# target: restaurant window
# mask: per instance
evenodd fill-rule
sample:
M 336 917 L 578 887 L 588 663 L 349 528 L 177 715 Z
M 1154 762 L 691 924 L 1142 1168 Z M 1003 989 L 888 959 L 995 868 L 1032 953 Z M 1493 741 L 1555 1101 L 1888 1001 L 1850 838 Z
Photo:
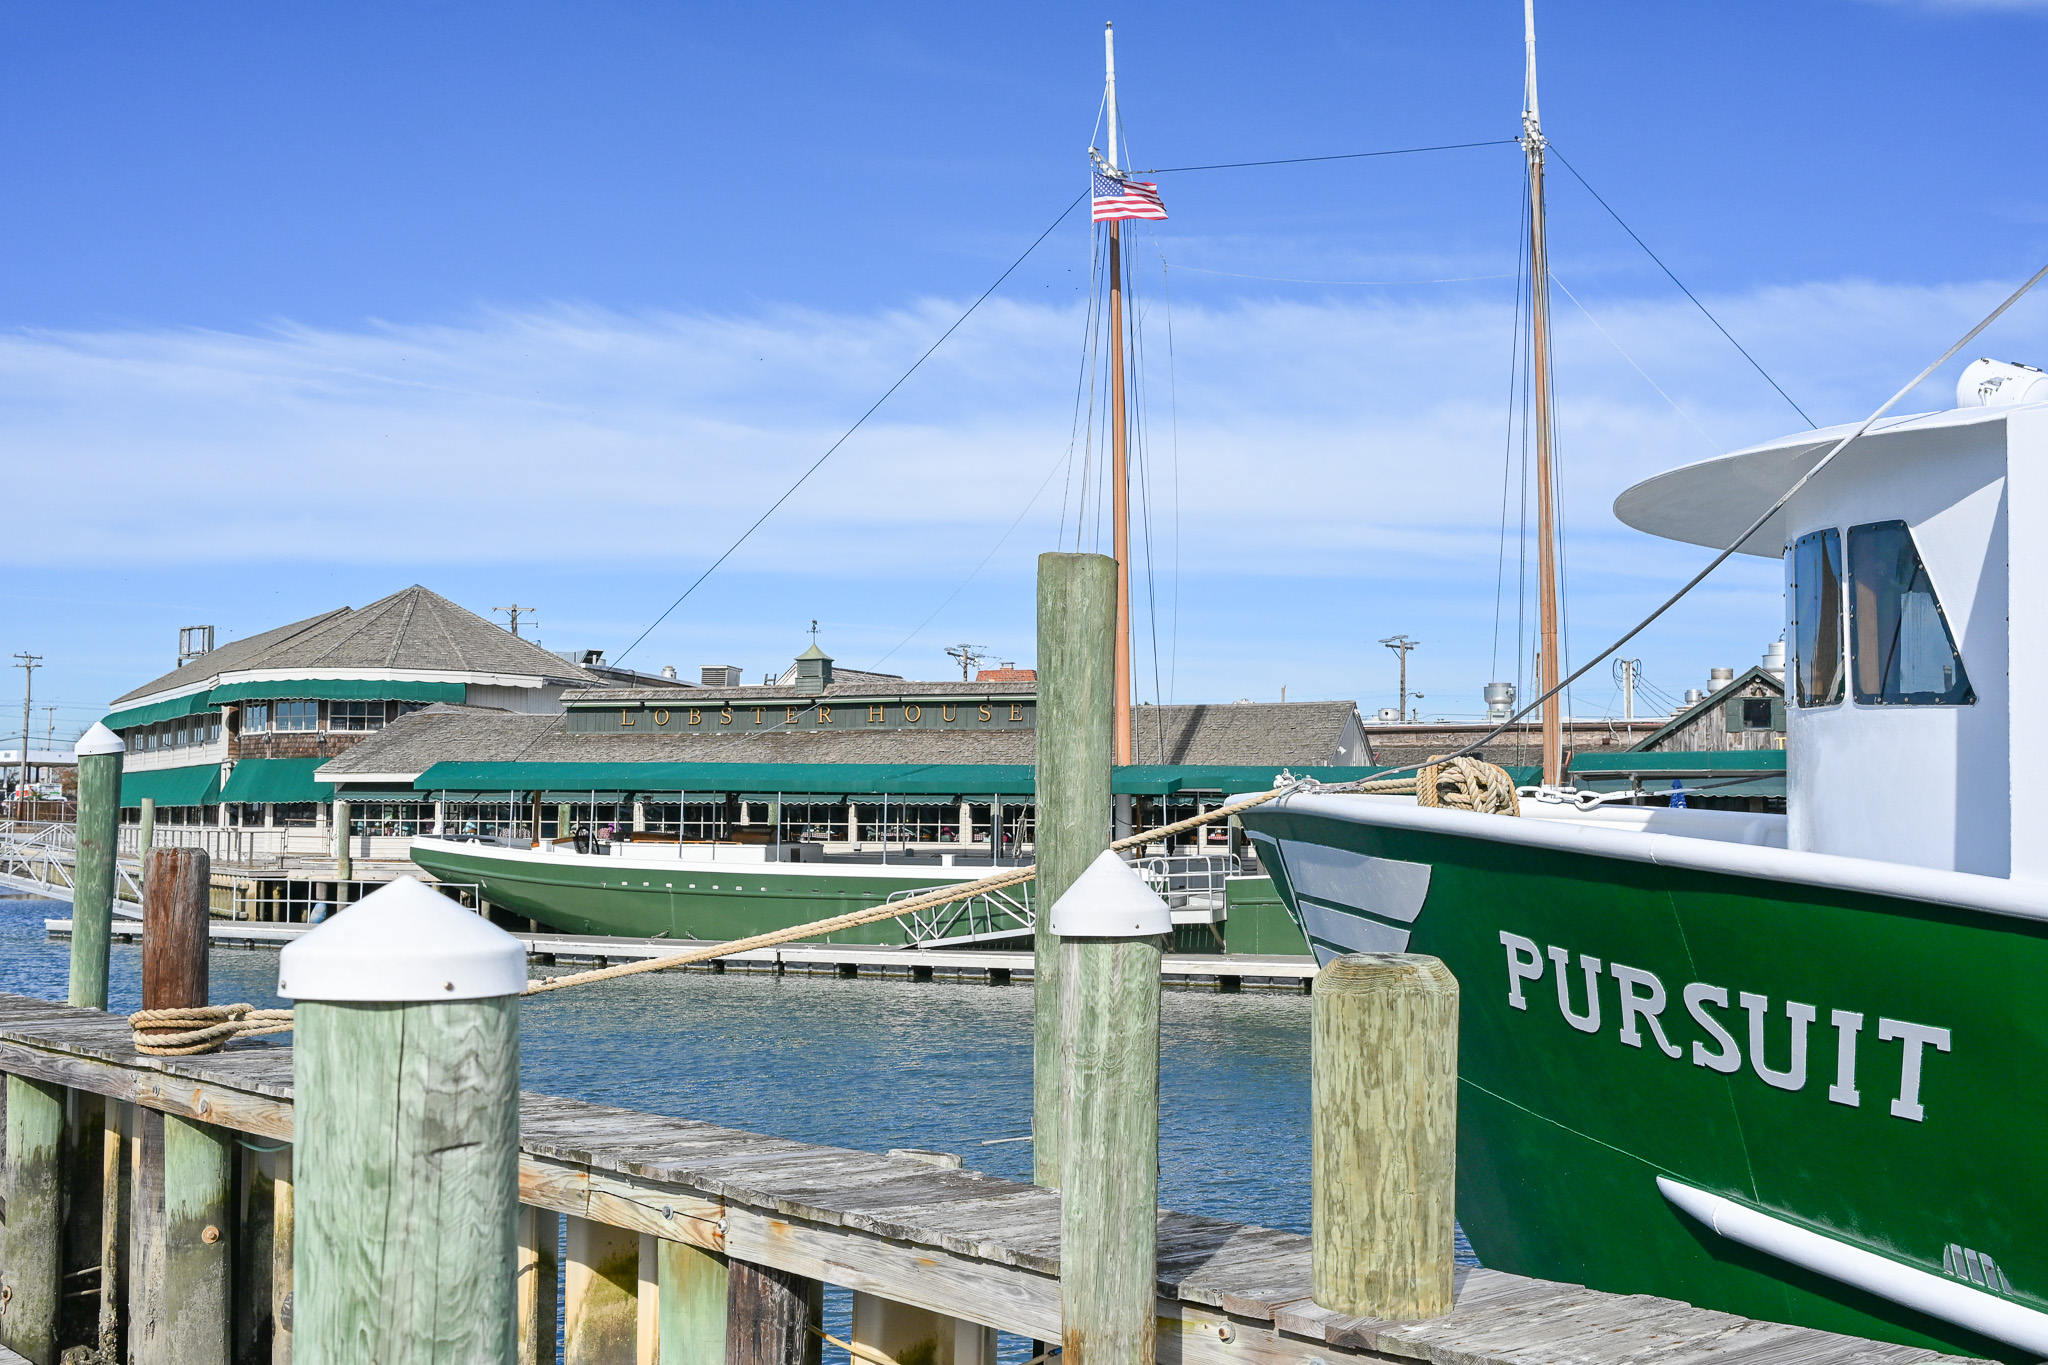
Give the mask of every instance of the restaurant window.
M 276 803 L 273 808 L 273 822 L 277 827 L 313 827 L 318 821 L 318 805 L 312 802 Z
M 329 731 L 372 731 L 381 729 L 385 723 L 387 703 L 381 700 L 371 701 L 337 701 L 329 703 Z
M 1940 602 L 1906 524 L 1899 520 L 1852 527 L 1848 534 L 1852 669 L 1856 702 L 1867 704 L 1902 705 L 1973 705 L 1975 696 Z
M 268 729 L 270 716 L 270 704 L 266 702 L 245 703 L 242 713 L 241 733 L 246 734 L 260 733 Z
M 287 700 L 273 703 L 272 729 L 279 732 L 302 732 L 318 730 L 320 702 L 312 700 Z
M 1844 694 L 1842 620 L 1842 551 L 1839 531 L 1832 528 L 1802 536 L 1794 545 L 1787 593 L 1793 649 L 1792 668 L 1796 703 L 1804 708 L 1839 704 Z

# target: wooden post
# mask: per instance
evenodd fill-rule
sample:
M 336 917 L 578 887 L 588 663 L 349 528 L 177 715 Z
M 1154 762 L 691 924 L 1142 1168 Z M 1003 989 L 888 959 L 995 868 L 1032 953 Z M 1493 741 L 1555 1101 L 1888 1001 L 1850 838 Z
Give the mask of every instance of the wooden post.
M 272 1365 L 291 1365 L 293 1335 L 288 1308 L 293 1304 L 295 1237 L 295 1213 L 292 1148 L 287 1147 L 276 1153 L 273 1171 L 273 1199 L 271 1282 L 271 1313 L 274 1326 Z
M 101 1096 L 78 1090 L 66 1090 L 63 1146 L 60 1157 L 63 1180 L 63 1224 L 61 1236 L 61 1272 L 65 1288 L 60 1301 L 57 1332 L 67 1346 L 99 1341 L 103 1287 L 116 1277 L 102 1278 L 102 1221 L 108 1215 L 104 1195 L 107 1101 Z
M 60 1299 L 62 1210 L 60 1153 L 64 1122 L 64 1087 L 11 1075 L 6 1078 L 6 1117 L 5 1259 L 0 1264 L 0 1344 L 38 1365 L 56 1365 L 58 1312 Z
M 1046 916 L 1061 941 L 1061 1015 L 1066 1063 L 1062 1163 L 1061 1289 L 1063 1365 L 1153 1365 L 1156 1353 L 1157 1202 L 1160 937 L 1172 931 L 1170 909 L 1119 856 L 1106 850 L 1077 878 Z
M 232 1189 L 232 1137 L 223 1129 L 168 1113 L 164 1117 L 164 1357 L 178 1365 L 231 1365 L 233 1361 L 231 1225 Z
M 234 1262 L 236 1281 L 234 1296 L 234 1359 L 239 1362 L 269 1360 L 274 1352 L 276 1319 L 272 1280 L 276 1260 L 275 1237 L 277 1203 L 275 1185 L 279 1158 L 288 1156 L 288 1147 L 244 1143 L 238 1174 Z
M 725 1365 L 729 1268 L 725 1256 L 685 1243 L 664 1240 L 659 1241 L 657 1274 L 659 1347 L 658 1358 L 662 1365 Z
M 294 1000 L 296 1230 L 293 1353 L 300 1365 L 411 1365 L 454 1360 L 510 1365 L 515 1361 L 519 995 L 527 980 L 519 941 L 407 876 L 391 882 L 283 950 L 277 993 Z
M 638 1333 L 639 1233 L 571 1216 L 568 1220 L 566 1239 L 567 1262 L 564 1279 L 563 1365 L 636 1365 Z
M 125 745 L 113 732 L 97 722 L 77 743 L 78 771 L 78 811 L 68 1003 L 79 1008 L 107 1008 L 112 906 L 116 886 L 120 804 L 119 794 Z
M 164 1292 L 166 1259 L 164 1170 L 166 1117 L 163 1112 L 136 1104 L 129 1109 L 130 1205 L 127 1299 L 127 1334 L 130 1360 L 150 1363 L 166 1359 L 164 1345 L 168 1328 Z
M 997 1365 L 997 1335 L 994 1328 L 856 1291 L 853 1295 L 850 1340 L 900 1362 L 916 1362 L 920 1365 Z
M 333 804 L 334 831 L 337 866 L 337 883 L 334 909 L 338 910 L 345 903 L 347 894 L 346 885 L 352 878 L 352 855 L 350 834 L 351 814 L 350 802 L 337 800 Z
M 138 843 L 138 858 L 143 860 L 154 846 L 154 832 L 156 820 L 155 799 L 143 796 L 139 801 Z
M 736 1260 L 729 1262 L 725 1365 L 820 1365 L 823 1344 L 811 1329 L 822 1325 L 822 1283 L 788 1272 Z
M 1039 556 L 1037 648 L 1039 675 L 1036 777 L 1036 904 L 1040 910 L 1034 935 L 1034 1180 L 1043 1186 L 1060 1184 L 1061 1085 L 1060 950 L 1045 913 L 1108 844 L 1114 740 L 1112 715 L 1117 575 L 1116 561 L 1102 555 L 1047 553 Z
M 1422 1319 L 1446 1315 L 1452 1308 L 1459 984 L 1440 960 L 1419 954 L 1352 954 L 1325 966 L 1315 982 L 1312 1030 L 1312 1239 L 1314 1301 L 1335 1312 L 1394 1320 Z
M 144 1010 L 208 1005 L 210 855 L 201 848 L 162 848 L 145 854 L 142 989 Z
M 548 1210 L 522 1206 L 518 1220 L 517 1365 L 555 1365 L 557 1357 L 557 1319 L 561 1214 Z

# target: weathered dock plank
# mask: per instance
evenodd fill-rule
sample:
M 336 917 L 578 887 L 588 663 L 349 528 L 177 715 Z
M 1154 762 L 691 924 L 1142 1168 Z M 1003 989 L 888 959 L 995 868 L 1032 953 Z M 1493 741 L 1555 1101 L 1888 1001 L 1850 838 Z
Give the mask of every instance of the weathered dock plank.
M 1040 1340 L 1059 1338 L 1059 1191 L 897 1157 L 807 1144 L 713 1124 L 528 1093 L 521 1098 L 520 1199 L 532 1207 L 693 1246 L 797 1279 L 822 1281 Z M 1313 1304 L 1307 1236 L 1164 1210 L 1159 1216 L 1158 1301 L 1161 1365 L 1338 1365 L 1344 1360 L 1422 1361 L 1432 1365 L 1943 1365 L 1961 1358 L 1741 1318 L 1647 1295 L 1618 1295 L 1470 1267 L 1455 1273 L 1451 1315 L 1424 1322 L 1390 1322 L 1332 1313 Z M 93 1011 L 0 994 L 0 1071 L 71 1087 L 273 1140 L 292 1135 L 290 1048 L 255 1039 L 203 1058 L 150 1058 L 133 1053 L 124 1022 Z

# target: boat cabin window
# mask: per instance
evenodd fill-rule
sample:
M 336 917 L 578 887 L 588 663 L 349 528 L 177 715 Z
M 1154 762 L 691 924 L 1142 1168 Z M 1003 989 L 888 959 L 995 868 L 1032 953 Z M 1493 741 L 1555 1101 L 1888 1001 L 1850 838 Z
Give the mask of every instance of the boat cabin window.
M 1967 705 L 1976 700 L 1939 600 L 1904 521 L 1888 521 L 1849 528 L 1848 539 L 1849 578 L 1851 587 L 1851 634 L 1855 700 L 1865 704 L 1920 705 Z
M 1804 708 L 1838 704 L 1844 697 L 1842 621 L 1842 557 L 1840 532 L 1831 528 L 1802 536 L 1793 547 L 1791 579 L 1788 588 L 1796 703 Z

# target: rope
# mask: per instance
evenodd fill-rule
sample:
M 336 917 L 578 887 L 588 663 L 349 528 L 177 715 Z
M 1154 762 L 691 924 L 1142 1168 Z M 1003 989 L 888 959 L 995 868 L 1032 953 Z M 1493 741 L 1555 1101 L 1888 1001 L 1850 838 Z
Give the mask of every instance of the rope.
M 845 1350 L 854 1359 L 869 1362 L 869 1365 L 900 1365 L 897 1361 L 877 1349 L 843 1340 L 813 1324 L 805 1324 L 808 1331 L 825 1342 Z M 1023 1365 L 1040 1365 L 1062 1354 L 1062 1346 L 1053 1346 L 1048 1350 L 1027 1360 Z
M 1500 767 L 1469 758 L 1452 758 L 1423 769 L 1423 777 L 1357 782 L 1329 787 L 1282 772 L 1273 789 L 1110 843 L 1109 850 L 1119 852 L 1222 820 L 1299 791 L 1404 794 L 1418 793 L 1419 804 L 1490 813 L 1520 814 L 1512 780 Z M 1034 865 L 1012 869 L 970 882 L 941 886 L 916 896 L 732 941 L 703 945 L 666 956 L 533 981 L 523 994 L 535 995 L 642 973 L 671 969 L 828 934 L 937 907 L 1035 880 L 1038 868 Z M 292 1026 L 292 1010 L 259 1010 L 247 1004 L 139 1011 L 129 1016 L 137 1052 L 160 1056 L 181 1056 L 216 1051 L 235 1038 L 288 1031 Z
M 260 1010 L 246 1003 L 220 1006 L 200 1006 L 139 1011 L 129 1016 L 135 1049 L 149 1056 L 184 1056 L 216 1051 L 232 1038 L 290 1031 L 292 1024 L 292 1010 Z

